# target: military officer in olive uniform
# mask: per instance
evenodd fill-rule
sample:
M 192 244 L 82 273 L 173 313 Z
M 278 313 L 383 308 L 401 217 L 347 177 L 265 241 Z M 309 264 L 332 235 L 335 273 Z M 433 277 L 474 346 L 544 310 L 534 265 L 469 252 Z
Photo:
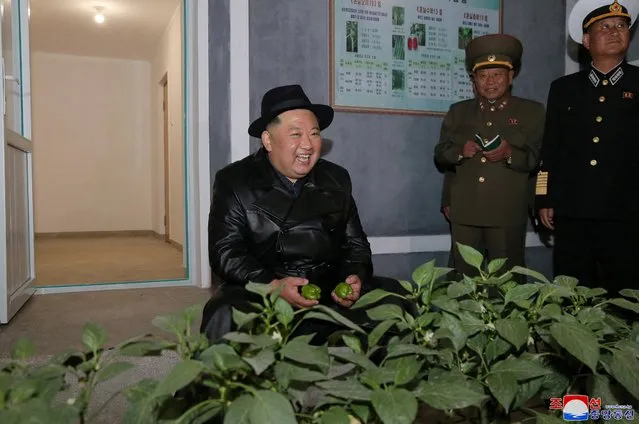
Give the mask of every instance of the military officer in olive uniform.
M 509 91 L 523 51 L 520 41 L 509 35 L 494 34 L 475 38 L 466 48 L 466 62 L 475 86 L 476 98 L 451 105 L 443 123 L 439 142 L 435 149 L 435 159 L 441 166 L 455 169 L 447 178 L 442 201 L 449 204 L 449 218 L 451 222 L 455 268 L 468 275 L 474 275 L 477 271 L 466 265 L 456 247 L 456 242 L 469 245 L 487 254 L 487 259 L 508 258 L 507 266 L 524 265 L 526 227 L 530 200 L 530 174 L 538 167 L 544 120 L 544 106 L 540 103 L 511 95 Z M 500 144 L 493 149 L 479 145 L 492 140 Z
M 541 222 L 554 233 L 554 274 L 571 276 L 579 279 L 582 285 L 603 287 L 613 296 L 618 289 L 637 286 L 634 267 L 639 263 L 639 138 L 639 68 L 626 63 L 626 58 L 630 37 L 630 30 L 639 11 L 639 0 L 580 0 L 574 7 L 569 17 L 569 33 L 573 40 L 582 44 L 589 52 L 593 62 L 585 69 L 552 82 L 548 96 L 546 121 L 542 152 L 542 165 L 537 179 L 536 204 Z

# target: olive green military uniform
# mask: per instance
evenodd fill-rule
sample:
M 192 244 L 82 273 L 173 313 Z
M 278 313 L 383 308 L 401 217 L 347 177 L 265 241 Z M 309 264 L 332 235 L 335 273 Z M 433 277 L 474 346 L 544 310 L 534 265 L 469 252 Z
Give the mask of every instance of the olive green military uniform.
M 507 266 L 524 265 L 526 227 L 531 199 L 531 174 L 538 168 L 545 117 L 545 109 L 541 103 L 508 95 L 493 103 L 481 98 L 463 101 L 452 105 L 443 121 L 439 143 L 435 149 L 435 158 L 439 164 L 455 170 L 446 174 L 442 196 L 442 206 L 449 204 L 453 244 L 460 243 L 469 245 L 487 254 L 488 259 L 509 258 Z M 463 148 L 467 141 L 474 139 L 475 133 L 486 139 L 492 139 L 498 135 L 510 144 L 512 153 L 506 160 L 492 163 L 480 152 L 471 158 L 462 158 Z M 475 270 L 465 265 L 458 250 L 454 248 L 454 267 L 467 274 L 473 274 Z M 478 46 L 487 51 L 505 46 Z M 488 54 L 491 58 L 505 59 L 497 55 Z

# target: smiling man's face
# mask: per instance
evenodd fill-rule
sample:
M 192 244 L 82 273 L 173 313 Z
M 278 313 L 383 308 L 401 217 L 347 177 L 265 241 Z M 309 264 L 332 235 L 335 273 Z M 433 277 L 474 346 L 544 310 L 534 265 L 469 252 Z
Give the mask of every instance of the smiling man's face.
M 281 113 L 274 123 L 270 124 L 262 134 L 262 142 L 269 155 L 271 162 L 275 168 L 293 182 L 307 175 L 317 162 L 320 156 L 322 143 L 318 121 L 314 113 L 305 109 L 296 109 Z

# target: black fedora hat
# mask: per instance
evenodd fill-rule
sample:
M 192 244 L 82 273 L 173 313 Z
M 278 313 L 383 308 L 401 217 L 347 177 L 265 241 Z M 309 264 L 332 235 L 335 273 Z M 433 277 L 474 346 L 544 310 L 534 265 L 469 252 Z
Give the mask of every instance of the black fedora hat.
M 261 116 L 250 124 L 248 131 L 249 135 L 259 138 L 269 122 L 277 116 L 285 111 L 297 109 L 307 109 L 311 111 L 316 115 L 319 125 L 321 131 L 330 125 L 334 116 L 334 111 L 330 106 L 321 104 L 313 104 L 306 95 L 300 85 L 288 85 L 273 88 L 264 94 L 261 104 Z

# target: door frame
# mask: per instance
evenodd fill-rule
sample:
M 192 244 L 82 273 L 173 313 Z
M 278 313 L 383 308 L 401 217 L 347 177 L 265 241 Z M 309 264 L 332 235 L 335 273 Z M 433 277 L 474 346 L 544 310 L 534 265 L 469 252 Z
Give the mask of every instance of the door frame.
M 95 291 L 182 286 L 193 286 L 207 288 L 211 286 L 211 274 L 208 257 L 208 247 L 207 230 L 211 191 L 209 145 L 209 23 L 208 2 L 196 0 L 182 0 L 183 51 L 184 127 L 185 152 L 184 156 L 185 182 L 185 262 L 187 266 L 185 278 L 172 280 L 60 286 L 36 287 L 35 295 Z M 249 0 L 235 0 L 230 4 L 241 3 Z
M 169 174 L 170 170 L 169 163 L 169 127 L 168 104 L 168 72 L 164 74 L 159 84 L 162 88 L 163 131 L 163 163 L 164 205 L 164 215 L 163 219 L 164 227 L 164 242 L 170 243 L 170 181 Z

